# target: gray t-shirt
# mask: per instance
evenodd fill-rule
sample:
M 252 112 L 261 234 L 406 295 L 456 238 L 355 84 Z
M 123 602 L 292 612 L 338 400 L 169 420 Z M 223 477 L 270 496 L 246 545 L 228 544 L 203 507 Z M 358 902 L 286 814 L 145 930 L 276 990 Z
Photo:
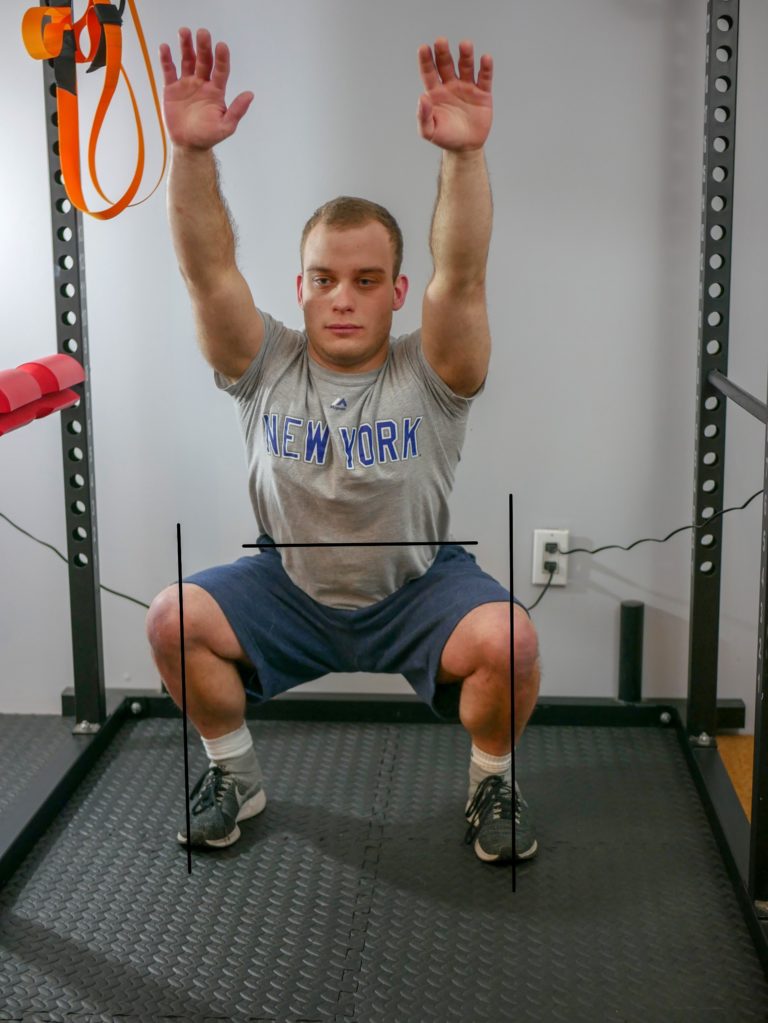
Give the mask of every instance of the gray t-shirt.
M 354 375 L 331 371 L 317 364 L 308 353 L 306 332 L 291 329 L 262 312 L 266 330 L 262 349 L 235 384 L 215 372 L 216 385 L 235 399 L 244 436 L 249 473 L 249 492 L 259 531 L 280 543 L 450 540 L 448 501 L 464 438 L 471 399 L 456 395 L 428 364 L 422 352 L 420 330 L 391 340 L 387 360 L 379 369 Z M 317 602 L 338 608 L 355 609 L 375 603 L 426 572 L 439 550 L 433 546 L 279 549 L 289 578 Z

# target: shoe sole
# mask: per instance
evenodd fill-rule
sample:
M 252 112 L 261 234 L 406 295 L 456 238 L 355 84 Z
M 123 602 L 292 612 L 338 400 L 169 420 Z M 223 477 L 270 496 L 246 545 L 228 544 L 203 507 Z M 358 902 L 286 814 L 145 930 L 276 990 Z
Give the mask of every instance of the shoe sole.
M 516 854 L 516 860 L 526 860 L 532 858 L 536 855 L 538 848 L 538 844 L 535 839 L 533 843 L 529 849 L 524 852 Z
M 261 789 L 258 793 L 243 803 L 237 816 L 234 829 L 226 836 L 220 839 L 206 839 L 201 843 L 194 843 L 216 848 L 223 848 L 234 844 L 241 836 L 241 832 L 236 822 L 254 817 L 259 814 L 265 809 L 267 801 L 265 790 Z M 176 840 L 183 845 L 187 845 L 187 836 L 179 832 Z
M 480 847 L 479 839 L 475 841 L 473 846 L 476 856 L 484 862 L 495 862 L 501 859 L 511 862 L 511 856 L 502 854 L 488 854 Z M 538 843 L 534 840 L 532 846 L 527 850 L 521 853 L 516 853 L 515 860 L 519 861 L 533 858 L 536 854 L 538 849 Z

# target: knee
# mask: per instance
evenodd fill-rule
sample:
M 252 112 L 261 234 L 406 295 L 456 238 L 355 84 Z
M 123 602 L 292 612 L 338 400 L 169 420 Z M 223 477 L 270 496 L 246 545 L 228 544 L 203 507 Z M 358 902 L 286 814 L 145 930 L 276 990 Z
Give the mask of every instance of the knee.
M 538 639 L 535 627 L 523 609 L 515 605 L 514 612 L 514 670 L 516 684 L 524 683 L 534 676 L 539 656 Z M 493 674 L 509 680 L 511 675 L 510 655 L 511 651 L 509 613 L 499 613 L 493 629 L 485 632 L 482 638 L 482 659 Z
M 159 593 L 154 599 L 151 604 L 146 617 L 145 627 L 148 640 L 153 650 L 158 651 L 166 649 L 173 644 L 178 648 L 180 637 L 178 587 L 168 587 Z
M 177 586 L 170 586 L 159 593 L 151 603 L 146 619 L 146 634 L 151 647 L 156 652 L 172 651 L 178 652 L 180 644 L 179 592 Z M 199 621 L 197 610 L 198 602 L 194 587 L 183 585 L 185 645 L 195 638 Z
M 524 681 L 530 679 L 535 673 L 539 657 L 539 649 L 538 638 L 535 628 L 525 612 L 516 608 L 514 625 L 515 629 L 514 638 L 515 678 Z

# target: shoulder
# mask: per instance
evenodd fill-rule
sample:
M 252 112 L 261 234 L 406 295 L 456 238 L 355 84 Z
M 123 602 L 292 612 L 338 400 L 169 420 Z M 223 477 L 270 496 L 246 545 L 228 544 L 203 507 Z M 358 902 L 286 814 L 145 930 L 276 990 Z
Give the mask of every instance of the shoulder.
M 475 397 L 483 391 L 482 384 L 474 395 L 468 397 L 453 390 L 430 364 L 425 354 L 421 327 L 415 330 L 392 339 L 391 344 L 390 361 L 394 378 L 400 378 L 400 384 L 406 379 L 415 380 L 423 393 L 444 412 L 453 417 L 467 413 Z
M 264 322 L 264 339 L 260 350 L 239 378 L 233 380 L 216 372 L 215 377 L 218 387 L 234 397 L 242 399 L 251 397 L 255 389 L 264 381 L 270 378 L 281 367 L 300 356 L 306 351 L 307 340 L 305 332 L 287 326 L 281 321 L 262 310 L 258 310 Z

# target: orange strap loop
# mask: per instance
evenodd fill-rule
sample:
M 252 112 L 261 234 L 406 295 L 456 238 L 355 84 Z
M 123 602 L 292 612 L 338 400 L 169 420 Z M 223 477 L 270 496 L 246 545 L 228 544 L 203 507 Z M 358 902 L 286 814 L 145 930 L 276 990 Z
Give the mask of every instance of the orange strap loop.
M 70 200 L 76 208 L 98 219 L 112 219 L 130 205 L 138 205 L 154 194 L 164 175 L 167 162 L 167 145 L 160 102 L 149 55 L 134 0 L 127 0 L 131 13 L 144 59 L 151 88 L 163 145 L 163 165 L 157 182 L 148 196 L 136 203 L 132 203 L 143 178 L 145 157 L 144 137 L 140 114 L 133 88 L 122 64 L 122 15 L 125 5 L 123 0 L 119 9 L 109 0 L 90 0 L 82 17 L 74 22 L 71 1 L 57 2 L 54 6 L 30 8 L 22 19 L 22 37 L 28 53 L 35 59 L 54 61 L 59 137 L 59 152 L 65 189 Z M 124 195 L 114 203 L 106 196 L 99 181 L 96 166 L 96 153 L 101 130 L 121 75 L 125 80 L 134 113 L 137 137 L 137 159 L 134 175 Z M 105 68 L 105 79 L 89 137 L 88 156 L 89 172 L 96 191 L 109 205 L 107 209 L 96 211 L 89 209 L 82 191 L 76 64 L 90 63 L 87 73 Z M 80 42 L 85 31 L 91 48 L 85 53 Z

